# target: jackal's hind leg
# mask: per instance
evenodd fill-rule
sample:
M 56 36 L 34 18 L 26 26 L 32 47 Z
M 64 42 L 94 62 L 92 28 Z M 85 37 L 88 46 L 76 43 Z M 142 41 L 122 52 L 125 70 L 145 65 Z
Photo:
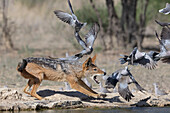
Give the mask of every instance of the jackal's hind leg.
M 43 98 L 36 93 L 36 92 L 42 81 L 44 76 L 44 73 L 39 73 L 37 76 L 37 78 L 34 78 L 32 83 L 31 81 L 32 84 L 33 82 L 33 87 L 31 91 L 31 96 L 32 96 L 40 100 L 43 99 Z
M 32 89 L 31 92 L 31 96 L 32 96 L 40 100 L 43 98 L 36 93 L 36 92 L 40 84 L 39 82 L 38 84 L 34 84 Z

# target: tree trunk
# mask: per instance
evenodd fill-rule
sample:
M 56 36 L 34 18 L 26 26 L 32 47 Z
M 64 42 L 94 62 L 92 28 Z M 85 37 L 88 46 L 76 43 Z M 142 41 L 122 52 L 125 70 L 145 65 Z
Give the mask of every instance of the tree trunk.
M 6 49 L 13 49 L 13 44 L 11 39 L 10 30 L 8 23 L 7 13 L 8 11 L 8 2 L 10 1 L 6 0 L 3 0 L 3 1 L 2 5 L 3 3 L 2 12 L 3 23 L 2 26 L 2 33 L 3 45 L 4 45 Z
M 122 37 L 123 43 L 124 41 L 124 45 L 126 48 L 129 44 L 130 48 L 132 45 L 132 47 L 134 46 L 136 42 L 134 41 L 136 40 L 134 35 L 135 33 L 136 31 L 137 33 L 136 18 L 136 12 L 137 0 L 122 0 L 122 4 L 123 10 L 122 8 L 121 24 L 121 29 L 124 34 L 125 35 L 121 35 L 126 37 Z
M 110 44 L 110 49 L 114 47 L 113 41 L 113 37 L 112 39 L 113 35 L 113 28 L 112 30 L 113 22 L 113 18 L 117 18 L 116 19 L 118 18 L 114 7 L 114 3 L 113 0 L 106 0 L 106 4 L 108 12 L 108 23 L 107 34 L 109 35 L 110 41 L 109 46 Z
M 140 50 L 144 47 L 142 47 L 142 43 L 144 39 L 145 33 L 146 18 L 146 12 L 148 5 L 149 0 L 144 0 L 146 1 L 143 0 L 142 3 L 141 8 L 143 12 L 141 12 L 140 17 L 139 29 L 139 33 L 137 39 L 137 45 L 139 50 Z
M 106 33 L 103 29 L 103 26 L 101 30 L 103 38 L 105 35 L 108 35 L 110 39 L 110 41 L 107 45 L 104 38 L 101 39 L 103 40 L 105 47 L 106 48 L 107 48 L 106 46 L 110 45 L 110 48 L 114 48 L 119 47 L 117 48 L 123 49 L 132 48 L 136 46 L 140 49 L 142 48 L 142 44 L 144 37 L 145 28 L 146 20 L 146 10 L 148 5 L 148 1 L 150 0 L 141 0 L 142 4 L 141 12 L 143 12 L 140 15 L 140 22 L 138 23 L 137 24 L 136 20 L 137 4 L 138 0 L 121 0 L 122 10 L 121 17 L 119 18 L 116 13 L 114 5 L 114 0 L 106 0 L 106 4 L 108 13 L 108 27 Z M 102 19 L 100 16 L 98 11 L 95 6 L 93 2 L 93 0 L 90 0 L 91 3 L 93 8 L 95 11 L 98 18 L 99 23 L 102 27 Z M 115 39 L 113 42 L 113 36 L 117 37 Z M 115 45 L 114 41 L 116 42 L 117 42 L 117 45 Z

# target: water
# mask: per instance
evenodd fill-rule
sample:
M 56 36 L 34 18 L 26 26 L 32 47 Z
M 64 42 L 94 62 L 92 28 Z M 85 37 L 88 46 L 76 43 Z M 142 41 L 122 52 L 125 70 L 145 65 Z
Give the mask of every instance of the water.
M 106 109 L 73 109 L 57 110 L 51 110 L 35 111 L 28 111 L 12 112 L 6 111 L 8 112 L 4 111 L 6 112 L 0 112 L 1 113 L 170 113 L 170 107 L 161 107 L 163 108 L 155 107 L 135 107 L 131 108 L 122 108 Z

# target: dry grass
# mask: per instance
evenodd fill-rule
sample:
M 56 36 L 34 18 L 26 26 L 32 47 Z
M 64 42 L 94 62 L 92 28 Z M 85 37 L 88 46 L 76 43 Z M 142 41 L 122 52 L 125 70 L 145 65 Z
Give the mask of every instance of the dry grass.
M 58 0 L 57 2 L 53 3 L 49 2 L 44 4 L 38 8 L 34 8 L 30 9 L 21 5 L 18 1 L 16 1 L 10 4 L 9 10 L 8 14 L 11 22 L 12 21 L 15 23 L 16 31 L 12 38 L 13 41 L 16 48 L 20 49 L 14 52 L 0 51 L 0 87 L 6 86 L 13 87 L 22 87 L 26 84 L 26 80 L 17 74 L 16 67 L 19 61 L 23 58 L 33 56 L 46 56 L 63 57 L 65 56 L 65 52 L 69 52 L 69 54 L 73 54 L 79 52 L 73 46 L 69 41 L 73 39 L 76 43 L 76 40 L 74 39 L 73 30 L 69 25 L 65 24 L 57 19 L 53 12 L 54 10 L 59 9 L 63 9 L 68 12 L 69 12 L 67 5 L 67 3 L 62 0 Z M 170 91 L 170 88 L 166 86 L 170 86 L 170 76 L 168 68 L 169 68 L 169 65 L 160 63 L 159 61 L 158 66 L 155 70 L 148 70 L 143 67 L 137 66 L 131 69 L 132 73 L 142 86 L 146 89 L 153 91 L 153 83 L 156 82 L 160 83 L 161 86 L 168 91 Z M 118 50 L 113 50 L 105 53 L 99 50 L 95 49 L 92 56 L 96 53 L 98 54 L 97 61 L 97 65 L 102 68 L 106 68 L 105 69 L 109 75 L 110 74 L 118 69 L 122 68 L 126 65 L 120 65 L 119 60 L 119 54 L 125 54 Z M 158 45 L 156 39 L 146 39 L 144 43 L 145 48 L 147 46 L 152 47 L 152 44 L 158 48 L 155 44 Z M 74 10 L 78 9 L 87 1 L 74 0 Z M 43 81 L 43 85 L 57 85 L 62 83 L 51 82 L 53 81 Z M 95 43 L 95 47 L 101 48 L 99 39 L 98 38 Z M 87 33 L 88 27 L 82 31 Z M 81 60 L 83 62 L 87 57 L 87 56 Z M 100 3 L 104 4 L 102 0 L 100 0 L 99 5 Z M 129 50 L 126 54 L 127 54 L 131 51 Z

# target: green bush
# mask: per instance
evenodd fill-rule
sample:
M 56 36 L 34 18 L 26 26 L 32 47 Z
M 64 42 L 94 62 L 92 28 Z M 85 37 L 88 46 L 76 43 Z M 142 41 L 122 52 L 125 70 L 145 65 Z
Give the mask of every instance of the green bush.
M 149 0 L 149 3 L 147 8 L 146 17 L 146 24 L 147 24 L 151 21 L 155 20 L 155 16 L 156 17 L 161 13 L 157 12 L 160 11 L 158 10 L 165 7 L 165 4 L 169 1 L 167 0 Z M 90 4 L 83 6 L 82 8 L 76 11 L 75 12 L 75 13 L 79 19 L 79 20 L 89 23 L 87 24 L 91 24 L 97 21 L 98 21 L 98 19 L 93 8 L 92 8 Z M 107 8 L 105 5 L 104 7 L 98 6 L 100 7 L 97 6 L 100 13 L 100 14 L 103 24 L 104 29 L 106 30 L 108 25 L 108 15 Z M 141 2 L 146 2 L 143 0 L 138 0 L 137 7 L 136 17 L 136 21 L 139 22 L 140 20 L 139 21 L 140 16 L 139 18 L 141 11 Z M 119 17 L 121 17 L 122 9 L 121 2 L 120 2 L 116 4 L 115 9 L 118 16 Z M 161 18 L 165 18 L 162 20 L 166 20 L 168 21 L 167 15 L 166 17 L 162 17 L 162 16 L 161 14 Z M 160 18 L 159 16 L 158 18 Z
M 161 9 L 165 7 L 165 4 L 170 0 L 149 0 L 149 2 L 146 13 L 146 23 L 147 25 L 150 21 L 154 21 L 157 16 L 159 18 L 166 21 L 168 18 L 167 19 L 163 17 L 166 15 L 164 15 L 159 13 L 159 9 Z M 137 13 L 136 14 L 137 18 L 136 16 L 138 23 L 140 20 L 139 21 L 140 16 L 139 18 L 140 15 L 139 15 L 141 12 L 141 4 L 142 0 L 138 0 L 137 9 Z M 161 16 L 161 17 L 158 16 L 162 15 Z
M 86 22 L 91 25 L 92 24 L 98 21 L 98 19 L 96 15 L 94 10 L 93 9 L 90 4 L 88 5 L 83 6 L 81 9 L 75 11 L 76 16 L 77 16 L 80 21 Z M 106 29 L 108 25 L 108 20 L 107 16 L 108 18 L 107 8 L 105 7 L 99 7 L 98 9 L 100 13 L 100 16 L 102 20 L 104 29 L 106 30 Z

